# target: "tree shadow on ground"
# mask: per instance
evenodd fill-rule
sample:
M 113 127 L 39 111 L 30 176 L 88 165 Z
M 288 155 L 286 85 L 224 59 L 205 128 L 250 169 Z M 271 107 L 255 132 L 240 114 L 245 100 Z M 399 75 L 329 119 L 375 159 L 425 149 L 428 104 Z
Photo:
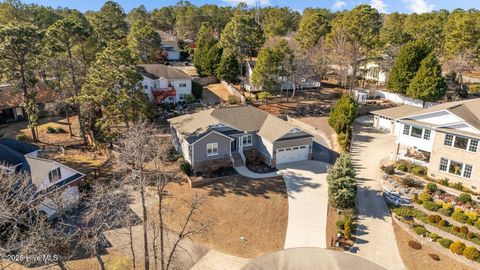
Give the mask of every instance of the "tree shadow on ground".
M 208 195 L 216 197 L 222 196 L 226 196 L 229 194 L 233 194 L 246 197 L 249 196 L 261 196 L 265 198 L 270 198 L 269 193 L 273 193 L 282 194 L 286 197 L 286 188 L 283 179 L 279 177 L 263 179 L 257 179 L 253 180 L 239 175 L 224 181 L 215 183 L 211 185 L 202 188 L 208 190 Z

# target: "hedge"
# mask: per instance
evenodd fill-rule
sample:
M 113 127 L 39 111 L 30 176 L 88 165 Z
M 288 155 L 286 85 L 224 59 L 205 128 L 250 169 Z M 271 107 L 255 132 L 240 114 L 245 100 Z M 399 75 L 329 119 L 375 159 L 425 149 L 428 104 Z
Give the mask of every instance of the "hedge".
M 465 244 L 464 243 L 459 241 L 454 241 L 450 246 L 450 250 L 454 253 L 459 255 L 463 255 L 463 252 L 465 248 Z
M 480 256 L 480 252 L 474 247 L 466 247 L 463 251 L 463 256 L 471 260 L 475 260 L 479 258 Z
M 453 242 L 452 240 L 445 238 L 440 238 L 442 239 L 438 240 L 438 243 L 441 245 L 445 248 L 450 248 L 450 246 Z

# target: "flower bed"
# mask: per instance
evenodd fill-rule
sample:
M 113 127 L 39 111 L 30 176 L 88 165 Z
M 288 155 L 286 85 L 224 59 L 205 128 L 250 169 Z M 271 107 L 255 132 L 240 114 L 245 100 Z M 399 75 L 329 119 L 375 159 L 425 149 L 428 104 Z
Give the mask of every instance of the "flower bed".
M 423 237 L 428 237 L 433 242 L 435 242 L 445 248 L 450 249 L 454 254 L 461 255 L 470 260 L 480 263 L 480 252 L 474 247 L 467 247 L 463 242 L 459 241 L 453 241 L 447 238 L 441 238 L 438 234 L 428 231 L 423 225 L 414 225 L 412 227 L 416 234 Z M 424 223 L 423 219 L 427 216 L 423 212 L 409 207 L 400 207 L 393 210 L 396 215 L 404 217 L 411 216 L 417 217 L 416 218 Z
M 446 232 L 476 244 L 480 246 L 480 235 L 468 231 L 468 228 L 464 227 L 453 226 L 444 220 L 442 219 L 438 220 L 431 220 L 427 214 L 419 210 L 412 207 L 407 207 L 403 206 L 403 207 L 394 208 L 393 212 L 399 216 L 406 218 L 413 217 L 422 222 L 431 225 L 440 229 Z

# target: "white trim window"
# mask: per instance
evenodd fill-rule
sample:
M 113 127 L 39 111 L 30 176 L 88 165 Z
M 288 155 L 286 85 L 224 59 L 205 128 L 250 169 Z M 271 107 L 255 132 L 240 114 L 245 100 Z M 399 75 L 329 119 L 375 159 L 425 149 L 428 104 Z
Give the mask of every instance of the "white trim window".
M 473 166 L 469 164 L 465 164 L 461 162 L 456 161 L 447 159 L 442 157 L 440 160 L 440 163 L 439 170 L 447 173 L 465 178 L 471 178 L 473 169 Z
M 56 182 L 62 178 L 61 173 L 61 171 L 60 167 L 57 168 L 49 172 L 48 176 L 49 178 L 49 182 L 52 183 Z
M 403 130 L 403 135 L 409 136 L 420 139 L 426 140 L 430 140 L 431 138 L 431 131 L 432 130 L 421 127 L 408 125 L 405 124 Z
M 253 135 L 250 134 L 242 136 L 242 145 L 245 146 L 252 146 L 252 136 Z
M 478 148 L 478 140 L 474 139 L 471 139 L 466 137 L 449 134 L 445 135 L 444 145 L 455 148 L 471 152 L 477 152 Z
M 404 125 L 403 134 L 404 135 L 409 135 L 410 133 L 410 125 Z
M 218 155 L 218 143 L 208 143 L 206 147 L 207 147 L 207 156 L 214 156 Z

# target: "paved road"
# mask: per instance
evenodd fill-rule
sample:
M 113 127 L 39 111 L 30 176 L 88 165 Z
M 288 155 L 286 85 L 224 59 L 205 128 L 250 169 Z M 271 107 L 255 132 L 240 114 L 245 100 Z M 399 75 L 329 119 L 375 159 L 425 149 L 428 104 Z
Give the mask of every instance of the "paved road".
M 328 203 L 328 189 L 326 181 L 326 169 L 328 164 L 322 162 L 310 160 L 286 164 L 278 166 L 280 170 L 280 174 L 283 175 L 287 189 L 289 206 L 287 230 L 285 244 L 284 248 L 313 247 L 326 248 L 326 227 Z
M 268 254 L 253 260 L 245 266 L 242 270 L 308 270 L 312 269 L 319 270 L 342 270 L 347 269 L 384 270 L 386 269 L 358 256 L 354 256 L 349 254 L 331 250 L 318 248 L 298 248 L 294 249 L 289 249 Z
M 357 168 L 358 177 L 359 181 L 356 201 L 359 220 L 357 230 L 356 239 L 357 254 L 388 269 L 405 269 L 398 251 L 393 230 L 390 212 L 381 194 L 382 188 L 378 178 L 380 173 L 378 173 L 380 161 L 384 158 L 388 157 L 394 151 L 394 136 L 391 134 L 384 134 L 372 128 L 372 117 L 359 117 L 354 125 L 353 140 L 351 153 L 353 162 Z

